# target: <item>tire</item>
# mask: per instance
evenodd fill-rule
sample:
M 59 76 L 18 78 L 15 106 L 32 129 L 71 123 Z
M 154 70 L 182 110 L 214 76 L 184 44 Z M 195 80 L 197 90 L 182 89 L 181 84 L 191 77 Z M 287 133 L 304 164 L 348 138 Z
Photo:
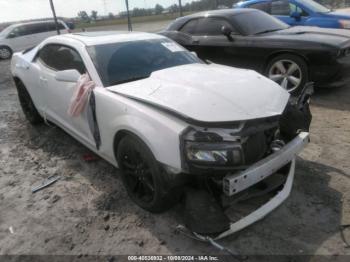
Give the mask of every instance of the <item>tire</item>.
M 26 118 L 32 125 L 36 125 L 42 123 L 43 119 L 38 112 L 26 88 L 22 82 L 18 81 L 16 84 L 19 99 L 22 110 Z
M 266 76 L 277 83 L 288 91 L 292 94 L 297 94 L 301 91 L 304 86 L 308 81 L 308 67 L 305 61 L 301 58 L 295 55 L 289 54 L 284 54 L 277 56 L 270 60 L 266 68 L 265 73 Z
M 162 171 L 152 153 L 145 143 L 136 136 L 130 134 L 123 137 L 119 143 L 117 150 L 117 159 L 121 173 L 122 180 L 129 196 L 137 205 L 146 210 L 155 213 L 163 212 L 173 206 L 178 200 L 178 198 L 175 190 L 168 188 L 163 181 Z
M 11 48 L 10 48 L 6 46 L 0 46 L 0 59 L 6 60 L 7 59 L 11 58 L 13 52 L 12 52 Z

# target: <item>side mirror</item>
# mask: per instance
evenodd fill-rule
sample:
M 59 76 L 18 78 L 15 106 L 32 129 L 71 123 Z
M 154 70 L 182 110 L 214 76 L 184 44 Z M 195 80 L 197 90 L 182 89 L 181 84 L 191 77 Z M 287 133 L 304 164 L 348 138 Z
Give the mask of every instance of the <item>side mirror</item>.
M 299 12 L 295 11 L 296 12 L 293 12 L 289 15 L 297 21 L 300 21 L 301 17 L 301 14 Z
M 198 57 L 197 53 L 193 51 L 190 52 L 195 56 Z
M 232 30 L 229 28 L 225 26 L 222 26 L 221 30 L 222 34 L 226 36 L 231 42 L 233 39 L 231 35 L 232 34 Z
M 57 81 L 66 82 L 72 82 L 76 83 L 80 77 L 82 75 L 75 69 L 69 69 L 71 70 L 58 71 L 55 76 L 55 78 Z

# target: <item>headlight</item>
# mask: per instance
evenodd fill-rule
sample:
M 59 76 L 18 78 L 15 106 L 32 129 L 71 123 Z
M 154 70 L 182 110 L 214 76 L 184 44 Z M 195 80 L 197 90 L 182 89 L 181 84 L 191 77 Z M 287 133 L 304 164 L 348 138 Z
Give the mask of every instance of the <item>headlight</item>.
M 337 52 L 336 56 L 340 58 L 340 57 L 349 56 L 350 54 L 350 48 L 346 48 L 344 49 L 339 49 Z
M 339 23 L 341 28 L 346 29 L 350 29 L 350 20 L 338 20 Z
M 193 142 L 187 141 L 185 145 L 185 154 L 188 161 L 195 163 L 204 165 L 225 166 L 231 166 L 238 165 L 242 163 L 242 155 L 240 146 L 235 143 L 225 142 L 217 143 L 213 143 Z

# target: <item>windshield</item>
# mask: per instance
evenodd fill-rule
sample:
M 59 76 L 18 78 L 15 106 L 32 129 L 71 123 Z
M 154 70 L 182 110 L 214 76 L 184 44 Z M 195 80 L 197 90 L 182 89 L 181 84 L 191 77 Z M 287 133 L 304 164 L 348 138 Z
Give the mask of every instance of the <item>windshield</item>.
M 10 31 L 14 28 L 16 27 L 13 25 L 11 25 L 5 28 L 0 32 L 0 36 L 5 37 L 7 36 Z
M 289 27 L 288 25 L 276 18 L 261 11 L 256 10 L 248 12 L 244 12 L 233 16 L 234 23 L 239 27 L 244 35 L 253 35 L 268 32 L 276 31 L 285 29 Z
M 301 1 L 296 1 L 298 2 L 305 6 L 307 8 L 313 11 L 313 12 L 320 13 L 326 13 L 331 11 L 331 10 L 320 4 L 312 0 L 303 0 Z
M 88 47 L 88 51 L 91 57 L 103 83 L 105 87 L 137 80 L 149 77 L 152 72 L 163 69 L 176 66 L 195 63 L 203 63 L 196 56 L 172 41 L 167 39 L 152 39 L 150 40 L 145 40 L 116 43 L 99 45 Z

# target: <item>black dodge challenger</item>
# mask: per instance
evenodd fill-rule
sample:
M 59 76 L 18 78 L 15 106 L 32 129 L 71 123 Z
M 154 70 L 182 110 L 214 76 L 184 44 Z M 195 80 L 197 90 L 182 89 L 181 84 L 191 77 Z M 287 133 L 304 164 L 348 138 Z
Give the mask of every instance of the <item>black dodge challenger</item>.
M 188 49 L 197 53 L 200 58 L 221 64 L 253 69 L 262 73 L 294 94 L 299 92 L 307 81 L 312 81 L 317 86 L 333 87 L 343 85 L 350 76 L 350 31 L 338 29 L 326 29 L 314 27 L 292 27 L 261 11 L 254 9 L 232 9 L 228 10 L 217 10 L 199 13 L 179 18 L 172 22 L 165 30 L 159 33 L 176 41 Z

